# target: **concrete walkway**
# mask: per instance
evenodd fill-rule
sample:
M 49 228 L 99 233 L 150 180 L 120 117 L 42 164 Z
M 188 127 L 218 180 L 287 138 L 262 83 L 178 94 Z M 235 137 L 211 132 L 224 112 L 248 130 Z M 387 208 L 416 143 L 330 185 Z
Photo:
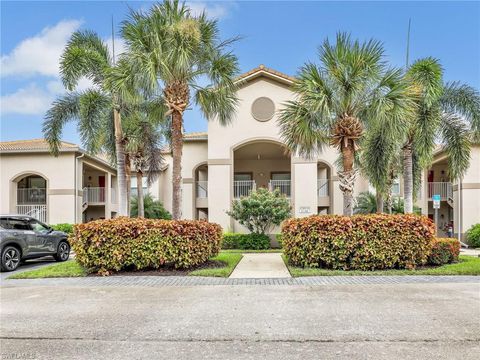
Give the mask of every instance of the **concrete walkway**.
M 230 276 L 230 278 L 289 278 L 291 276 L 282 258 L 280 253 L 245 253 L 243 257 Z

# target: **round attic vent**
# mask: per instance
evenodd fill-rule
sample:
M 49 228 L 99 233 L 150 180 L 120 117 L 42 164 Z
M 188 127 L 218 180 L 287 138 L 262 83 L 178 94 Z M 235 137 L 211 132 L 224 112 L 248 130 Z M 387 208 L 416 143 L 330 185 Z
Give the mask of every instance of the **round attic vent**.
M 264 122 L 270 120 L 273 116 L 275 112 L 275 104 L 270 98 L 266 97 L 260 97 L 255 100 L 252 104 L 251 111 L 252 115 L 256 120 Z

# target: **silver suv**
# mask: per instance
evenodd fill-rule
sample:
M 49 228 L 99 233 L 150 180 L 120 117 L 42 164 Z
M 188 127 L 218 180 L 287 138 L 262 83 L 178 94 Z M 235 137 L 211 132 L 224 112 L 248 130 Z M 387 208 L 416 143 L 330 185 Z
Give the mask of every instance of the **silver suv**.
M 63 232 L 54 230 L 36 219 L 29 216 L 17 215 L 0 215 L 0 251 L 1 257 L 0 266 L 2 271 L 12 271 L 16 269 L 22 260 L 47 256 L 52 254 L 56 261 L 64 261 L 68 260 L 70 251 L 70 246 L 67 240 L 67 234 Z

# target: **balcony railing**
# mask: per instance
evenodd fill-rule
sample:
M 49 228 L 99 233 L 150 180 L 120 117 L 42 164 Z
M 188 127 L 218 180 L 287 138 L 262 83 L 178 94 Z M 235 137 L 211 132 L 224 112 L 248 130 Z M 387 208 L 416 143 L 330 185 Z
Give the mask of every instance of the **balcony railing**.
M 16 209 L 18 214 L 31 216 L 42 222 L 46 223 L 47 221 L 47 206 L 45 205 L 17 205 Z
M 254 180 L 241 180 L 239 181 L 234 181 L 234 198 L 240 198 L 244 196 L 248 196 L 251 192 L 252 191 L 256 189 L 256 184 Z
M 286 197 L 290 197 L 291 195 L 291 180 L 270 180 L 269 185 L 269 191 L 273 191 L 277 189 L 279 190 L 281 194 L 285 195 Z
M 86 203 L 105 203 L 105 198 L 106 200 L 105 193 L 105 188 L 103 187 L 87 187 L 83 189 L 84 195 L 84 204 L 86 198 Z
M 199 198 L 207 198 L 208 196 L 208 181 L 197 181 L 196 184 L 196 197 Z
M 329 195 L 329 179 L 318 179 L 317 182 L 317 191 L 318 197 L 328 197 Z
M 452 185 L 450 182 L 429 182 L 427 188 L 428 194 L 428 198 L 431 199 L 433 195 L 440 195 L 441 199 L 443 200 L 447 200 L 453 196 L 453 192 Z
M 46 188 L 17 188 L 17 204 L 21 205 L 38 204 L 46 204 Z

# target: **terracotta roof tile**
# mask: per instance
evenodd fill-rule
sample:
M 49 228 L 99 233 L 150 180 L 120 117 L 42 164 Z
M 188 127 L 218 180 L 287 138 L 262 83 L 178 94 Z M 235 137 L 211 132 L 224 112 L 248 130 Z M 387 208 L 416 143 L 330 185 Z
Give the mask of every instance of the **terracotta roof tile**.
M 43 139 L 32 139 L 30 140 L 24 140 L 10 141 L 0 142 L 0 151 L 36 151 L 34 150 L 48 151 L 49 147 L 48 143 Z M 74 150 L 78 149 L 78 145 L 71 143 L 62 141 L 60 148 L 62 150 Z
M 242 74 L 237 77 L 236 81 L 239 81 L 249 77 L 257 73 L 265 73 L 279 77 L 284 79 L 290 82 L 294 82 L 296 80 L 295 77 L 290 76 L 286 74 L 264 66 L 263 64 L 262 64 L 257 67 L 247 72 Z

